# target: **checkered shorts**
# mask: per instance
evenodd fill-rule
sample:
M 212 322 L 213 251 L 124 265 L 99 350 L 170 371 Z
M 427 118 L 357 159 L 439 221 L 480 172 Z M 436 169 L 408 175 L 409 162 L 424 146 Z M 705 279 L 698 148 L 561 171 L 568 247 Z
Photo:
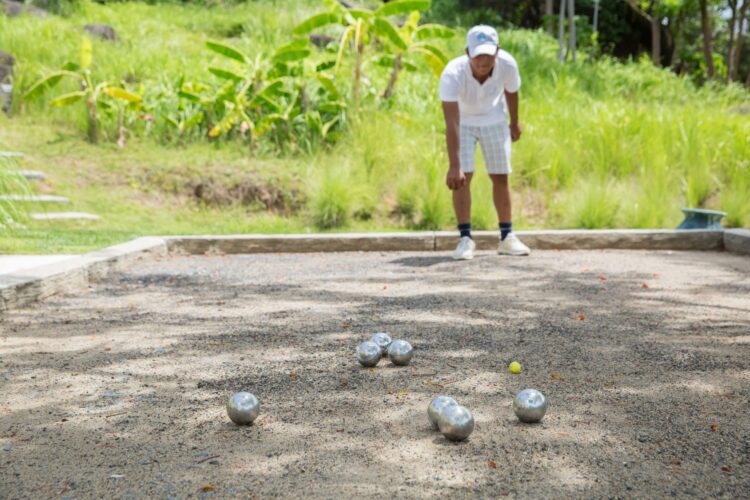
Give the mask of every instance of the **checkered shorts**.
M 460 141 L 459 158 L 461 169 L 464 173 L 473 173 L 475 169 L 474 160 L 477 141 L 480 143 L 485 165 L 489 174 L 511 174 L 511 140 L 509 128 L 506 122 L 483 126 L 474 126 L 460 125 Z

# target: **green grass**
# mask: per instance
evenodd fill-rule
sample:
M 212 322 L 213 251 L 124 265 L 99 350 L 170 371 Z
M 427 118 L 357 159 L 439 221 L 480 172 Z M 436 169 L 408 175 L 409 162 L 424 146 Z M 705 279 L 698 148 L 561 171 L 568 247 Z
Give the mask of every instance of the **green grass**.
M 349 114 L 347 126 L 334 147 L 316 149 L 308 154 L 281 154 L 265 147 L 251 157 L 245 143 L 198 140 L 185 144 L 167 141 L 156 131 L 134 130 L 123 150 L 110 141 L 94 147 L 84 141 L 85 117 L 81 108 L 47 110 L 42 101 L 16 106 L 13 117 L 0 117 L 0 139 L 7 148 L 28 152 L 25 167 L 44 171 L 50 176 L 42 191 L 71 197 L 75 210 L 95 212 L 104 218 L 98 222 L 69 223 L 27 222 L 29 230 L 0 234 L 0 252 L 76 252 L 122 241 L 138 235 L 169 234 L 445 229 L 454 227 L 450 194 L 443 183 L 447 166 L 436 78 L 427 71 L 401 74 L 392 102 L 375 100 L 387 83 L 387 70 L 365 64 L 366 83 L 361 108 Z M 726 225 L 750 228 L 750 93 L 738 87 L 701 87 L 641 60 L 622 64 L 608 59 L 563 65 L 556 61 L 556 42 L 543 33 L 520 31 L 501 32 L 501 44 L 517 58 L 522 73 L 521 114 L 525 135 L 514 147 L 512 180 L 516 228 L 649 228 L 674 227 L 680 222 L 682 205 L 727 210 Z M 42 73 L 76 56 L 80 40 L 79 27 L 87 22 L 106 22 L 115 27 L 124 41 L 118 44 L 94 41 L 96 77 L 154 88 L 183 76 L 194 81 L 211 81 L 206 69 L 216 58 L 202 46 L 207 39 L 223 39 L 250 54 L 271 50 L 274 43 L 288 40 L 291 27 L 317 9 L 316 3 L 266 0 L 232 6 L 148 5 L 139 3 L 87 4 L 71 18 L 0 18 L 0 44 L 18 59 L 16 89 L 18 93 Z M 294 195 L 295 209 L 270 211 L 256 204 L 207 205 L 194 197 L 194 186 L 202 181 L 232 187 L 241 182 Z M 491 187 L 479 155 L 473 186 L 473 223 L 476 228 L 495 229 L 497 222 L 491 199 Z M 450 54 L 461 54 L 463 33 L 443 45 Z M 338 77 L 341 89 L 350 86 L 351 61 L 347 61 Z

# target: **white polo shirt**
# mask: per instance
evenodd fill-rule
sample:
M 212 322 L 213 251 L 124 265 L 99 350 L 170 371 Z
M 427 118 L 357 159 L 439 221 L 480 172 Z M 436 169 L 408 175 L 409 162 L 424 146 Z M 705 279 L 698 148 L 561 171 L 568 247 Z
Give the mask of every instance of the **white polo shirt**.
M 497 54 L 495 66 L 489 78 L 481 85 L 471 73 L 470 60 L 466 54 L 449 62 L 446 66 L 441 75 L 439 88 L 441 101 L 452 102 L 459 102 L 461 125 L 484 126 L 507 122 L 504 91 L 514 93 L 519 90 L 521 82 L 518 67 L 514 58 L 507 51 L 501 50 Z

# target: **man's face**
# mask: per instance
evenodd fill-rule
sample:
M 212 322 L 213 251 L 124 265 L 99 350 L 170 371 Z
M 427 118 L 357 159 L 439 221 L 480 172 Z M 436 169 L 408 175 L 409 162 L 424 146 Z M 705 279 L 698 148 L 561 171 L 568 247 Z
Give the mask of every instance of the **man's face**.
M 470 58 L 470 62 L 473 74 L 479 77 L 484 77 L 490 74 L 495 64 L 495 62 L 497 51 L 494 55 L 480 54 L 473 58 Z

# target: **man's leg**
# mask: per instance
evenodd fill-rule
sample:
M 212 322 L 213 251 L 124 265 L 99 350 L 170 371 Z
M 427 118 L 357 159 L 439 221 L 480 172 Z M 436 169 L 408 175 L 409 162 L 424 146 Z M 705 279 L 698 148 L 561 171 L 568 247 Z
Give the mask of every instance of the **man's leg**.
M 465 173 L 466 181 L 465 186 L 453 191 L 453 204 L 456 216 L 457 224 L 461 225 L 466 224 L 470 224 L 471 218 L 471 198 L 470 185 L 473 173 Z
M 481 142 L 483 153 L 493 187 L 493 201 L 499 221 L 500 239 L 497 253 L 511 255 L 528 255 L 530 251 L 512 232 L 512 207 L 509 183 L 511 148 L 511 141 L 508 128 L 503 124 L 482 129 Z
M 490 176 L 493 187 L 493 200 L 494 204 L 500 224 L 510 224 L 512 221 L 512 206 L 509 185 L 508 174 L 491 174 Z
M 471 195 L 470 186 L 474 169 L 474 155 L 477 139 L 472 130 L 468 127 L 460 126 L 460 143 L 459 156 L 460 164 L 466 180 L 464 185 L 452 193 L 453 204 L 456 216 L 460 238 L 456 249 L 453 254 L 453 258 L 459 260 L 468 260 L 474 257 L 475 244 L 471 236 Z
M 472 173 L 465 173 L 466 179 L 466 184 L 453 192 L 453 203 L 460 234 L 460 239 L 457 247 L 453 254 L 453 258 L 459 260 L 468 260 L 474 257 L 475 244 L 471 236 L 471 198 L 470 185 L 472 177 Z

